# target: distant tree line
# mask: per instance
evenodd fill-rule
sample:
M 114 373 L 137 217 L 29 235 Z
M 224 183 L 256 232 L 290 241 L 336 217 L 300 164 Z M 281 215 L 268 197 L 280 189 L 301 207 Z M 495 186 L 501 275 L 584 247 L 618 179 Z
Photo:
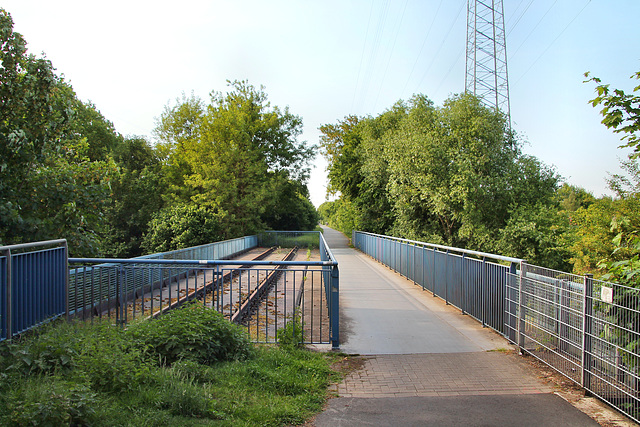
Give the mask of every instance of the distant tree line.
M 504 117 L 499 111 L 485 106 L 473 94 L 452 95 L 440 108 L 423 95 L 416 95 L 408 101 L 400 101 L 376 117 L 347 116 L 342 120 L 321 127 L 321 152 L 328 162 L 329 191 L 336 199 L 319 206 L 321 220 L 348 234 L 354 229 L 522 258 L 531 263 L 554 269 L 582 274 L 589 273 L 629 283 L 636 283 L 640 272 L 638 231 L 640 227 L 640 169 L 638 161 L 639 98 L 617 90 L 610 90 L 597 79 L 590 79 L 597 83 L 597 97 L 591 103 L 603 106 L 603 123 L 624 135 L 626 145 L 637 150 L 622 164 L 628 174 L 610 176 L 608 183 L 616 197 L 595 197 L 584 189 L 565 183 L 555 170 L 538 159 L 522 153 L 522 143 L 517 134 L 508 127 Z
M 317 213 L 310 200 L 306 184 L 314 148 L 299 140 L 302 128 L 301 118 L 289 112 L 270 105 L 264 90 L 240 81 L 229 82 L 229 93 L 213 92 L 208 104 L 194 96 L 183 96 L 173 105 L 167 105 L 157 121 L 155 145 L 143 137 L 121 135 L 93 104 L 79 100 L 70 84 L 57 74 L 50 61 L 27 53 L 26 40 L 13 30 L 13 21 L 9 13 L 0 8 L 0 244 L 11 244 L 65 237 L 69 241 L 71 253 L 76 256 L 96 255 L 126 257 L 186 247 L 239 236 L 265 229 L 313 229 L 317 222 Z

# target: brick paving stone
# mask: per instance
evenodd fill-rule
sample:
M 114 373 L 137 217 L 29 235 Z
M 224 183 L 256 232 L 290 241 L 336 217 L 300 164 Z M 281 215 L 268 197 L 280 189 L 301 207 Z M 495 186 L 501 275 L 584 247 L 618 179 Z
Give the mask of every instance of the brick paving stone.
M 448 396 L 469 395 L 536 394 L 553 392 L 552 388 L 544 384 L 523 364 L 516 359 L 500 352 L 475 352 L 471 353 L 392 355 L 380 355 L 367 357 L 363 368 L 350 374 L 336 389 L 340 397 L 395 397 Z

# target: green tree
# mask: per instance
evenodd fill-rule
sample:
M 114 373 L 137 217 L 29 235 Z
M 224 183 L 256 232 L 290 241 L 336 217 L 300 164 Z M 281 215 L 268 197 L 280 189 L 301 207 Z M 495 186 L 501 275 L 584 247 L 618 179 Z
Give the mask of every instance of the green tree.
M 211 103 L 206 105 L 196 97 L 184 98 L 175 107 L 167 107 L 158 122 L 156 133 L 167 152 L 167 177 L 172 203 L 195 204 L 223 214 L 225 238 L 252 233 L 271 225 L 262 222 L 269 217 L 266 209 L 282 202 L 274 198 L 277 194 L 288 195 L 297 199 L 299 195 L 280 189 L 274 192 L 274 185 L 280 183 L 286 187 L 291 180 L 305 186 L 309 173 L 308 163 L 313 156 L 313 148 L 298 140 L 302 129 L 302 120 L 288 111 L 270 106 L 263 88 L 258 89 L 244 81 L 229 82 L 231 90 L 226 94 L 215 92 L 211 94 Z
M 553 169 L 531 156 L 522 155 L 516 135 L 508 131 L 502 114 L 486 107 L 475 96 L 464 94 L 451 97 L 440 107 L 436 107 L 425 95 L 416 95 L 407 102 L 400 101 L 379 116 L 359 119 L 350 116 L 336 124 L 322 126 L 321 146 L 329 164 L 330 189 L 341 197 L 330 206 L 322 206 L 322 215 L 345 232 L 356 226 L 364 230 L 485 251 L 506 251 L 508 255 L 527 256 L 529 263 L 552 259 L 552 251 L 561 244 L 559 226 L 565 219 L 556 215 L 558 208 L 555 194 L 559 178 Z M 554 265 L 566 265 L 564 253 L 554 258 Z M 544 232 L 549 234 L 549 239 L 543 239 Z
M 132 137 L 126 139 L 115 148 L 113 154 L 118 170 L 111 183 L 112 196 L 111 202 L 105 211 L 106 223 L 106 228 L 103 234 L 103 244 L 102 251 L 103 255 L 128 258 L 143 255 L 142 242 L 154 214 L 161 210 L 164 205 L 163 197 L 165 190 L 161 167 L 161 155 L 144 138 Z
M 26 42 L 20 34 L 13 31 L 13 20 L 5 10 L 0 9 L 0 141 L 0 243 L 12 243 L 59 238 L 67 238 L 73 255 L 96 255 L 99 250 L 99 233 L 103 220 L 102 213 L 109 196 L 109 180 L 115 166 L 109 159 L 94 161 L 89 157 L 93 145 L 88 139 L 90 126 L 79 126 L 83 116 L 77 110 L 97 118 L 99 114 L 91 105 L 81 103 L 69 85 L 57 75 L 50 61 L 27 54 Z
M 164 252 L 196 246 L 222 240 L 225 234 L 223 228 L 224 213 L 216 212 L 204 206 L 186 205 L 176 205 L 164 209 L 155 214 L 149 225 L 149 229 L 143 240 L 142 245 L 147 253 L 153 253 Z
M 564 183 L 556 192 L 557 200 L 562 210 L 569 212 L 573 212 L 581 208 L 586 208 L 597 200 L 590 192 L 589 192 L 583 188 Z
M 270 196 L 266 201 L 267 204 L 261 216 L 261 221 L 269 228 L 275 230 L 311 230 L 315 228 L 318 222 L 318 215 L 316 210 L 309 198 L 308 188 L 297 181 L 287 179 L 287 174 L 283 174 L 279 177 L 275 176 L 269 182 L 269 192 Z

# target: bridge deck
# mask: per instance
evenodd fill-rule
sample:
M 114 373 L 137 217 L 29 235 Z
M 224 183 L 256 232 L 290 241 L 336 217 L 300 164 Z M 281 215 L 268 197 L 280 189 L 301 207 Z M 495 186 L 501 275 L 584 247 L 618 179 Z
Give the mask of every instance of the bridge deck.
M 523 359 L 506 351 L 515 349 L 504 338 L 438 298 L 365 255 L 349 247 L 347 238 L 337 231 L 324 227 L 324 236 L 339 263 L 340 277 L 340 347 L 345 353 L 366 355 L 363 367 L 349 375 L 335 390 L 339 397 L 330 401 L 327 409 L 315 419 L 315 426 L 388 425 L 550 425 L 559 423 L 569 426 L 598 425 L 554 393 L 553 387 L 541 381 Z

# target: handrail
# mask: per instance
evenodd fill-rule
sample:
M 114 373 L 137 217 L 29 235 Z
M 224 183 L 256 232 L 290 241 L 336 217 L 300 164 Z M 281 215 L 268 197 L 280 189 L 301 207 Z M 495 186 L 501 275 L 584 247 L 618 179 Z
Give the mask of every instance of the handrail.
M 0 246 L 0 251 L 12 250 L 17 249 L 26 249 L 39 246 L 45 246 L 63 244 L 67 243 L 66 239 L 56 239 L 54 240 L 43 241 L 9 245 Z
M 372 233 L 354 230 L 354 233 L 365 234 L 386 239 L 393 240 L 432 247 L 434 248 L 463 253 L 483 257 L 487 257 L 512 263 L 521 263 L 527 260 L 504 256 L 488 253 L 453 247 L 436 244 L 417 241 Z
M 324 247 L 326 251 L 333 263 L 328 265 L 338 265 L 338 262 L 337 262 L 335 257 L 332 252 L 325 239 L 324 238 L 323 234 L 321 232 L 317 232 L 319 233 L 319 238 L 322 239 L 323 243 L 324 243 Z
M 257 266 L 277 265 L 306 266 L 332 266 L 339 264 L 335 261 L 279 261 L 275 260 L 271 261 L 267 260 L 252 261 L 248 260 L 182 260 L 160 259 L 129 259 L 107 258 L 69 258 L 69 263 L 77 264 L 79 263 L 102 264 L 156 264 L 179 265 L 206 265 L 210 266 L 225 265 L 234 266 L 238 265 Z

